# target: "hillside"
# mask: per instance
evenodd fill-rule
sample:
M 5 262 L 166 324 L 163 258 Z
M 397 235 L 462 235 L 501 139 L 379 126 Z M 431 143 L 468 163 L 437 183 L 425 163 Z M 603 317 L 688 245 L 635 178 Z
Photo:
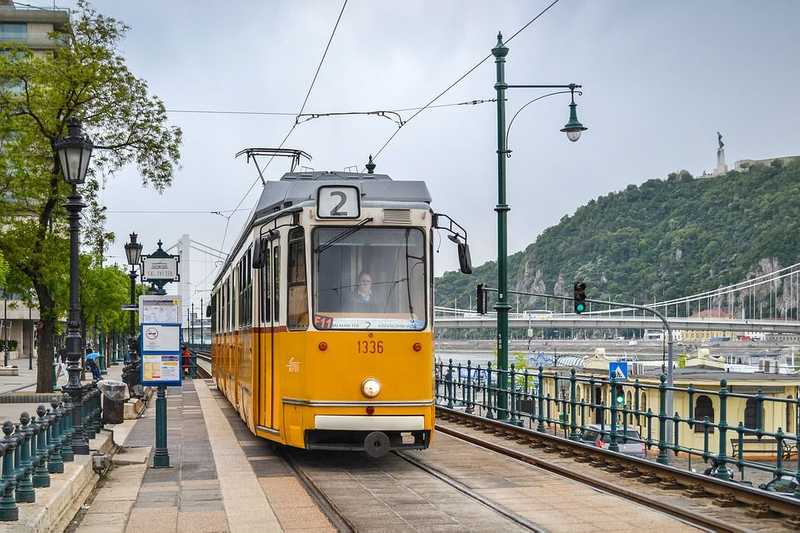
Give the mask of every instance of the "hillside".
M 686 171 L 670 174 L 665 180 L 655 179 L 600 197 L 577 209 L 574 215 L 563 217 L 558 224 L 547 229 L 526 249 L 509 257 L 509 285 L 511 289 L 571 295 L 573 281 L 580 278 L 588 284 L 588 296 L 640 302 L 678 297 L 732 283 L 797 262 L 800 257 L 800 161 L 789 163 L 775 162 L 769 166 L 755 165 L 746 172 L 732 171 L 721 177 L 695 179 Z M 496 287 L 496 262 L 489 262 L 474 269 L 473 276 L 449 271 L 436 280 L 436 304 L 451 306 L 456 298 L 460 307 L 466 307 L 469 297 L 474 304 L 475 285 L 480 281 Z M 544 302 L 520 301 L 523 308 L 544 308 Z M 779 308 L 795 308 L 788 298 L 778 302 Z

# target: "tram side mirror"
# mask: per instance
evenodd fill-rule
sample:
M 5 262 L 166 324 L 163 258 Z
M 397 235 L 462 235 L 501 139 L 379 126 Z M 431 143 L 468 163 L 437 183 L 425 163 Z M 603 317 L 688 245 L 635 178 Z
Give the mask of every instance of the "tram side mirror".
M 264 256 L 263 252 L 264 244 L 264 240 L 260 237 L 255 240 L 252 260 L 251 264 L 253 269 L 261 269 L 264 265 Z
M 460 240 L 457 244 L 458 248 L 458 252 L 460 267 L 460 271 L 465 274 L 472 274 L 471 257 L 468 244 L 465 242 L 460 242 Z
M 211 318 L 213 314 L 212 306 L 210 305 L 209 304 L 206 308 L 206 316 L 207 318 Z

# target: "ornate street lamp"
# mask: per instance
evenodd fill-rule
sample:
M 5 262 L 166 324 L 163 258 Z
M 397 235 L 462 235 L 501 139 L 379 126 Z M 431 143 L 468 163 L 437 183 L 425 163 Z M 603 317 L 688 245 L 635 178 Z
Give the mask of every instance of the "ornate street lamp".
M 561 131 L 566 133 L 569 140 L 575 142 L 580 138 L 581 132 L 587 129 L 578 121 L 574 99 L 575 90 L 582 87 L 576 84 L 552 85 L 510 85 L 505 82 L 505 64 L 509 48 L 503 43 L 502 34 L 498 33 L 497 45 L 491 50 L 496 62 L 496 82 L 494 86 L 497 96 L 497 119 L 498 201 L 495 210 L 497 214 L 498 243 L 497 272 L 498 277 L 497 298 L 494 308 L 497 315 L 497 352 L 498 388 L 502 391 L 508 390 L 508 341 L 509 335 L 508 314 L 511 307 L 508 302 L 507 241 L 507 218 L 510 208 L 506 199 L 506 161 L 511 152 L 508 148 L 508 131 L 506 127 L 506 89 L 557 89 L 558 91 L 538 97 L 524 105 L 511 120 L 511 124 L 522 109 L 540 99 L 569 91 L 572 97 L 570 108 L 570 119 Z M 496 411 L 498 419 L 505 419 L 509 418 L 508 397 L 502 392 L 497 398 Z
M 131 268 L 129 273 L 130 281 L 130 302 L 131 306 L 136 306 L 136 266 L 140 263 L 141 255 L 143 247 L 141 243 L 137 242 L 137 233 L 130 233 L 130 242 L 126 243 L 124 247 L 128 263 Z M 135 311 L 131 309 L 129 328 L 130 339 L 136 338 L 136 328 Z M 131 353 L 133 361 L 137 358 L 136 350 Z
M 587 129 L 578 121 L 576 111 L 576 104 L 574 100 L 575 85 L 573 83 L 570 87 L 571 92 L 570 115 L 568 123 L 559 131 L 566 133 L 567 137 L 570 141 L 575 142 L 579 140 L 581 133 Z
M 82 388 L 80 380 L 82 353 L 82 342 L 80 331 L 79 276 L 79 246 L 80 212 L 85 205 L 76 187 L 84 183 L 93 147 L 91 140 L 83 134 L 80 121 L 74 117 L 67 120 L 68 136 L 55 142 L 54 147 L 57 154 L 62 174 L 66 182 L 73 187 L 65 206 L 68 213 L 70 240 L 70 302 L 66 340 L 68 382 L 63 390 L 69 395 L 73 410 L 73 422 L 72 447 L 75 454 L 89 455 L 89 446 L 83 429 L 81 413 L 82 399 Z

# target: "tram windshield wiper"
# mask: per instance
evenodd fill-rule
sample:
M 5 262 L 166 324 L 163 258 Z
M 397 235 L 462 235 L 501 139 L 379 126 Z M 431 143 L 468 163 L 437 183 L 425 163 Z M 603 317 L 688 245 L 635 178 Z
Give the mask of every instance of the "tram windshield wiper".
M 320 245 L 316 248 L 315 253 L 320 254 L 332 246 L 337 242 L 355 233 L 366 226 L 366 224 L 373 221 L 373 218 L 367 218 L 358 224 L 346 229 L 326 242 Z

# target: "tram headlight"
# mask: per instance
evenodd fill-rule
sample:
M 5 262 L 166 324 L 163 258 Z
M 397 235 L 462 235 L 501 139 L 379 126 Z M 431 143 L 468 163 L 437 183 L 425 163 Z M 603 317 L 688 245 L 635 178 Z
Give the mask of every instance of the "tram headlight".
M 367 378 L 362 382 L 361 387 L 362 392 L 366 397 L 373 398 L 377 396 L 380 392 L 381 386 L 378 380 L 374 378 Z

